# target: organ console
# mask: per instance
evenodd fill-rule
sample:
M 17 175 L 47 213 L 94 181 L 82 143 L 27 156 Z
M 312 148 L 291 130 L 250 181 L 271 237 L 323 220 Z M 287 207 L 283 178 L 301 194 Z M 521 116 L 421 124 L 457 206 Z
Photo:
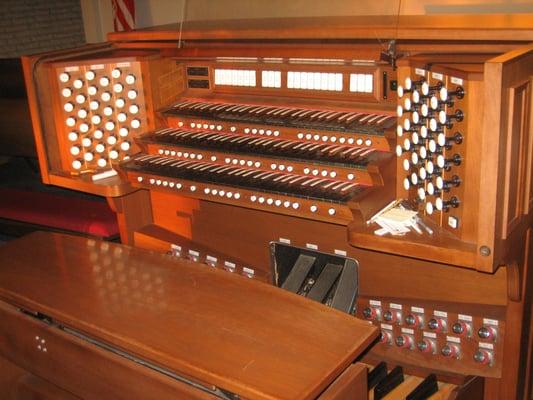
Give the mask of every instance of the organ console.
M 305 382 L 325 388 L 336 379 L 356 391 L 358 398 L 459 399 L 530 399 L 533 343 L 531 250 L 533 141 L 531 130 L 533 51 L 533 20 L 530 15 L 492 16 L 345 17 L 184 23 L 183 29 L 172 26 L 109 34 L 108 43 L 23 58 L 43 182 L 107 197 L 118 218 L 123 243 L 184 258 L 226 271 L 238 288 L 243 279 L 259 280 L 249 290 L 262 290 L 266 283 L 281 287 L 271 292 L 289 291 L 324 303 L 368 322 L 381 332 L 380 338 L 351 355 L 356 364 L 338 366 L 332 379 Z M 62 387 L 63 381 L 34 370 L 35 375 Z M 331 331 L 330 341 L 357 341 Z M 4 348 L 2 354 L 20 365 L 16 352 Z M 335 385 L 327 398 L 346 398 Z M 241 392 L 242 398 L 263 398 L 256 393 Z M 317 390 L 309 397 L 297 394 L 290 398 L 318 398 Z M 224 325 L 223 309 L 214 323 Z M 128 345 L 120 350 L 135 354 L 136 349 Z M 219 337 L 219 351 L 224 352 L 225 340 Z M 283 314 L 283 300 L 279 296 L 278 311 Z M 217 383 L 201 376 L 207 386 Z M 118 292 L 115 301 L 128 297 Z M 1 298 L 12 305 L 14 298 Z

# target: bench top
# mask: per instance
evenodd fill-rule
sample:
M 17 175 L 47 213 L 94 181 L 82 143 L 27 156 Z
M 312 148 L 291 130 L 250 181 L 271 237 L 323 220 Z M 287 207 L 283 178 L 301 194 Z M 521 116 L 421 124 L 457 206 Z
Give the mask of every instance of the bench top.
M 378 336 L 376 328 L 351 316 L 267 284 L 189 261 L 106 242 L 57 234 L 38 232 L 0 247 L 0 299 L 29 310 L 41 312 L 61 324 L 173 371 L 233 392 L 250 399 L 314 399 Z

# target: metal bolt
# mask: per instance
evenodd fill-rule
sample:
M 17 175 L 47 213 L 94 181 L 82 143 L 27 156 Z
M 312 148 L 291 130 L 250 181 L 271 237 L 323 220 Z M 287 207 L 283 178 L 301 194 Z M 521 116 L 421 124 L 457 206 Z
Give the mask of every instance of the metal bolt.
M 481 255 L 485 257 L 486 257 L 490 256 L 491 252 L 491 249 L 487 246 L 481 246 L 479 250 L 480 254 Z

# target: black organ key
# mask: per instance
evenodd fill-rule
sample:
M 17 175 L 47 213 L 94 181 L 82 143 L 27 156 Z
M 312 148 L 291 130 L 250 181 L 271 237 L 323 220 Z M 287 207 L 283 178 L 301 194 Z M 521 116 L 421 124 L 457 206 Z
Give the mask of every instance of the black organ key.
M 379 400 L 383 398 L 394 389 L 401 384 L 404 380 L 403 369 L 401 366 L 397 366 L 383 379 L 375 386 L 374 391 L 374 400 Z
M 425 378 L 412 392 L 407 395 L 406 400 L 425 400 L 427 399 L 438 391 L 438 384 L 437 379 L 435 374 L 431 374 Z
M 373 152 L 373 148 L 361 148 L 348 146 L 309 142 L 304 142 L 261 136 L 245 136 L 234 134 L 203 131 L 169 130 L 165 129 L 146 135 L 148 139 L 156 142 L 193 147 L 199 147 L 216 151 L 229 151 L 250 156 L 260 155 L 316 161 L 353 164 L 364 166 L 368 163 L 367 156 Z
M 394 117 L 358 112 L 350 112 L 330 110 L 318 110 L 258 105 L 217 103 L 194 101 L 183 101 L 167 109 L 164 113 L 175 115 L 183 115 L 197 117 L 254 123 L 297 127 L 302 128 L 320 128 L 341 131 L 346 131 L 358 129 L 372 133 L 382 133 L 384 128 L 390 127 L 394 122 Z
M 370 390 L 376 386 L 378 384 L 386 377 L 388 372 L 387 369 L 387 365 L 386 363 L 382 361 L 371 370 L 368 374 L 367 380 L 367 384 L 368 390 Z

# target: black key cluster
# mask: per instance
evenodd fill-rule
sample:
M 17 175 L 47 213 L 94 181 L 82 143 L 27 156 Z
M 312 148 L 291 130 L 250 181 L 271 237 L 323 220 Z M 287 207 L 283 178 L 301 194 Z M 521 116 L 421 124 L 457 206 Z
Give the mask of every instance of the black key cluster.
M 147 155 L 138 155 L 120 165 L 126 171 L 162 176 L 177 179 L 182 179 L 211 184 L 238 187 L 244 189 L 261 191 L 309 199 L 339 203 L 344 203 L 362 190 L 364 186 L 354 183 L 324 178 L 310 177 L 287 173 L 273 172 L 229 166 L 197 161 L 181 160 L 166 157 Z
M 362 133 L 378 135 L 382 135 L 384 130 L 394 125 L 396 120 L 395 116 L 380 114 L 375 114 L 356 111 L 345 111 L 317 110 L 292 107 L 253 105 L 186 100 L 178 103 L 163 111 L 163 115 L 174 116 L 182 116 L 238 123 L 246 123 L 262 125 L 282 126 L 303 129 L 319 129 L 351 133 Z
M 179 129 L 167 128 L 154 131 L 142 136 L 139 140 L 150 143 L 192 147 L 216 151 L 226 151 L 251 156 L 263 156 L 335 164 L 343 164 L 347 167 L 354 168 L 363 167 L 381 157 L 385 154 L 371 148 L 303 142 L 276 138 L 270 138 L 204 131 L 192 131 Z

